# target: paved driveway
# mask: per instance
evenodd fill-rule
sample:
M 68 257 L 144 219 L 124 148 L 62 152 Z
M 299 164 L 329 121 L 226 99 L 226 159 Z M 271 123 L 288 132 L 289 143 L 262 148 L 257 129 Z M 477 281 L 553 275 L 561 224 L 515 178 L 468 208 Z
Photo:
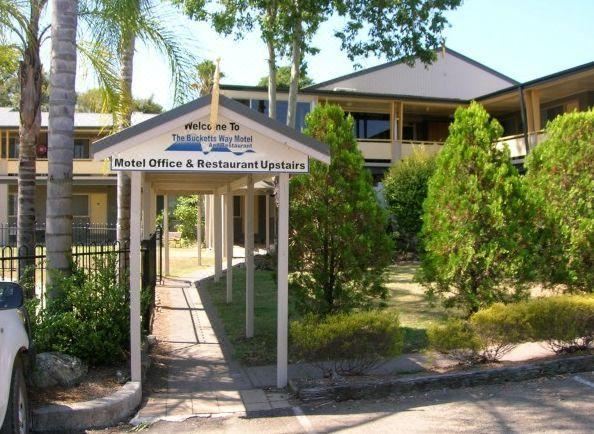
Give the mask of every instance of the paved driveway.
M 544 433 L 555 432 L 594 433 L 594 372 L 517 383 L 451 390 L 442 390 L 419 394 L 392 397 L 379 400 L 352 401 L 340 403 L 328 402 L 301 408 L 294 407 L 290 415 L 273 417 L 247 418 L 239 416 L 203 419 L 194 418 L 181 422 L 157 422 L 144 432 L 157 433 L 165 432 L 186 433 L 195 432 L 218 433 L 352 433 L 457 433 L 461 432 L 478 433 Z

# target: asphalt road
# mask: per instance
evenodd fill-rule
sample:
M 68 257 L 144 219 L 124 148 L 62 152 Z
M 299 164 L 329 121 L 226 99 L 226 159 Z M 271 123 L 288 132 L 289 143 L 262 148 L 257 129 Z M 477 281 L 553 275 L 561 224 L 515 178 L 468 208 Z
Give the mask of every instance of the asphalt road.
M 294 407 L 294 415 L 259 418 L 232 417 L 205 419 L 194 418 L 181 422 L 159 422 L 140 431 L 148 433 L 310 433 L 466 433 L 549 433 L 553 432 L 594 433 L 594 372 L 575 375 L 561 376 L 517 383 L 451 390 L 441 390 L 374 400 L 351 401 L 339 403 L 329 402 L 308 406 Z M 108 432 L 127 432 L 131 427 L 122 427 Z

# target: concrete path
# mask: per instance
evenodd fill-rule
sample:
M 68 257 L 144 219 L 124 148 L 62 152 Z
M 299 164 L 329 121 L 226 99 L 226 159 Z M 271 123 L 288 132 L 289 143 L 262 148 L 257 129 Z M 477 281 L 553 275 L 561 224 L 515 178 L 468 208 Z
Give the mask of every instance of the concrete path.
M 290 407 L 285 394 L 268 392 L 254 387 L 239 365 L 228 358 L 212 323 L 213 313 L 208 303 L 203 300 L 198 289 L 201 280 L 211 278 L 212 271 L 202 269 L 187 279 L 167 279 L 164 284 L 157 287 L 155 327 L 153 331 L 157 339 L 159 352 L 165 366 L 160 380 L 153 386 L 146 402 L 133 421 L 137 423 L 176 419 L 199 415 L 225 414 L 267 410 L 282 407 Z

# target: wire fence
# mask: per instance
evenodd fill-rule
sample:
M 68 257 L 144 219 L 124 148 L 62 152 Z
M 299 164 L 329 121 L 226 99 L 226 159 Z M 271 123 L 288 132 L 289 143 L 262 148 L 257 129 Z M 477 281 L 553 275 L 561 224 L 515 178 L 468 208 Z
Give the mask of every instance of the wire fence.
M 73 245 L 87 245 L 93 243 L 108 243 L 117 241 L 117 229 L 115 224 L 89 224 L 77 224 L 73 225 Z M 13 223 L 2 223 L 0 226 L 0 246 L 16 246 L 17 242 L 17 225 Z M 46 229 L 45 224 L 37 224 L 35 230 L 35 236 L 36 244 L 40 246 L 45 246 L 45 239 Z

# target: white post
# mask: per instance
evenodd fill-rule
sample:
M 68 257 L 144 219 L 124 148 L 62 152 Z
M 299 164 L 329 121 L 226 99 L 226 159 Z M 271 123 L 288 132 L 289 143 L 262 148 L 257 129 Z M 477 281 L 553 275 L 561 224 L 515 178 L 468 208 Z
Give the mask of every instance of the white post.
M 0 246 L 4 246 L 9 245 L 9 241 L 8 216 L 9 196 L 8 191 L 8 184 L 0 184 L 0 224 L 4 229 L 0 235 Z
M 201 266 L 202 264 L 202 208 L 204 200 L 204 196 L 198 196 L 197 217 L 197 255 L 198 265 Z
M 204 208 L 205 212 L 204 214 L 205 220 L 204 230 L 205 232 L 204 243 L 205 241 L 205 246 L 208 250 L 211 247 L 210 242 L 210 208 L 209 195 L 203 195 Z
M 226 256 L 227 264 L 226 281 L 227 285 L 226 290 L 226 303 L 232 303 L 233 273 L 233 208 L 233 194 L 230 185 L 227 185 L 227 190 L 225 198 L 226 218 Z
M 131 172 L 130 224 L 130 258 L 129 262 L 130 290 L 130 334 L 131 340 L 130 344 L 131 354 L 131 375 L 132 381 L 141 382 L 141 307 L 140 303 L 141 283 L 141 246 L 142 228 L 141 223 L 142 201 L 142 172 Z
M 169 221 L 168 214 L 169 216 L 168 195 L 164 194 L 163 198 L 164 202 L 163 211 L 163 233 L 164 255 L 164 274 L 165 276 L 169 275 L 170 266 L 169 259 Z
M 223 195 L 222 205 L 221 203 L 222 209 L 222 247 L 223 245 L 222 253 L 223 259 L 227 258 L 227 226 L 228 228 L 227 221 L 227 211 L 228 207 L 226 202 L 227 192 Z
M 221 238 L 222 232 L 221 199 L 221 195 L 218 193 L 214 193 L 214 214 L 213 218 L 214 228 L 214 243 L 215 265 L 215 274 L 214 278 L 215 282 L 218 282 L 221 276 L 222 272 L 222 245 Z
M 271 252 L 270 251 L 270 196 L 268 192 L 267 192 L 265 196 L 265 208 L 266 206 L 265 213 L 265 232 L 266 230 L 265 237 L 265 248 L 267 253 Z
M 210 224 L 209 233 L 209 248 L 212 250 L 214 247 L 214 233 L 215 229 L 214 218 L 214 204 L 215 198 L 214 200 L 214 195 L 209 195 L 209 211 L 210 215 L 209 226 Z
M 283 388 L 287 385 L 288 379 L 288 237 L 289 215 L 289 176 L 286 172 L 279 175 L 279 202 L 278 225 L 278 256 L 277 275 L 278 273 L 277 308 L 277 388 Z
M 254 334 L 254 187 L 252 174 L 247 176 L 247 188 L 245 200 L 245 240 L 244 244 L 245 248 L 246 280 L 246 337 L 251 338 Z

